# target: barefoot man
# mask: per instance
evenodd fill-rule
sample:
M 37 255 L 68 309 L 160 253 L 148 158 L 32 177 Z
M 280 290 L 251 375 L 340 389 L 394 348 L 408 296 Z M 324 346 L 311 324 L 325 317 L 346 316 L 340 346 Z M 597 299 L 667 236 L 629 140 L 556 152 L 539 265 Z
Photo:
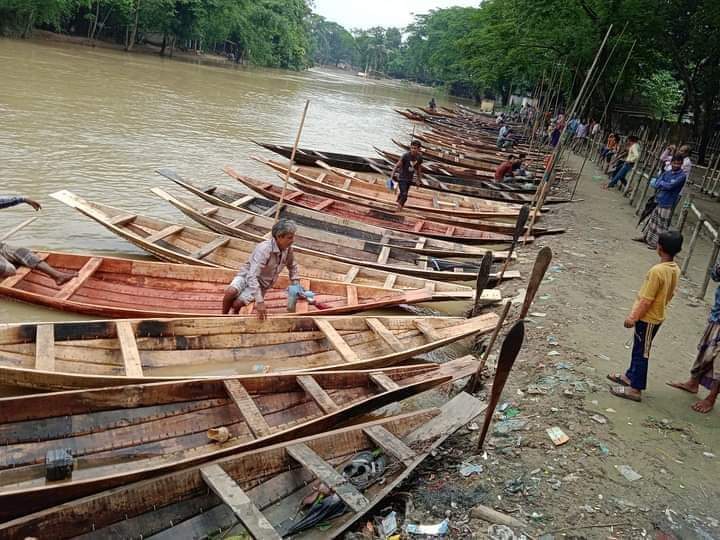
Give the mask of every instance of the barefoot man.
M 12 246 L 0 241 L 0 280 L 15 275 L 18 266 L 23 266 L 35 269 L 48 275 L 55 281 L 57 285 L 62 285 L 77 275 L 75 272 L 66 272 L 58 271 L 42 260 L 26 248 Z M 27 204 L 37 211 L 41 210 L 41 205 L 34 200 L 26 197 L 12 196 L 0 196 L 0 209 L 7 208 L 23 203 Z
M 268 315 L 264 301 L 264 295 L 275 283 L 283 267 L 287 267 L 290 281 L 294 284 L 300 284 L 299 268 L 294 259 L 292 247 L 297 227 L 293 220 L 280 219 L 272 228 L 271 233 L 273 237 L 258 244 L 253 251 L 248 262 L 244 264 L 225 291 L 223 299 L 223 314 L 233 313 L 237 314 L 243 306 L 255 302 L 255 309 L 258 319 L 265 320 Z
M 707 413 L 712 410 L 716 401 L 720 387 L 720 362 L 714 361 L 720 352 L 720 286 L 715 292 L 715 301 L 710 313 L 709 320 L 702 338 L 698 346 L 698 353 L 690 372 L 690 379 L 684 382 L 668 382 L 670 386 L 695 394 L 698 393 L 700 385 L 704 386 L 710 391 L 706 398 L 698 401 L 692 406 L 693 410 L 702 413 Z M 720 283 L 720 264 L 716 264 L 711 274 L 712 279 Z

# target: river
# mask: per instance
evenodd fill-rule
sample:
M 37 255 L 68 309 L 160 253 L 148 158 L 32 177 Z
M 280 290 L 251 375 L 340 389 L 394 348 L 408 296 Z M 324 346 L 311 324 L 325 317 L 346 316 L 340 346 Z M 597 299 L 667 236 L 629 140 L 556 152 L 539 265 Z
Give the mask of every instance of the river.
M 235 189 L 240 187 L 221 172 L 227 164 L 248 175 L 270 179 L 275 176 L 264 166 L 249 159 L 253 153 L 264 153 L 250 139 L 292 144 L 306 99 L 311 102 L 300 144 L 313 148 L 371 155 L 373 145 L 391 148 L 390 137 L 407 138 L 412 125 L 391 108 L 426 104 L 432 94 L 429 89 L 394 81 L 369 81 L 348 73 L 315 69 L 300 73 L 278 70 L 209 66 L 111 50 L 0 39 L 0 162 L 1 194 L 23 194 L 40 200 L 44 207 L 37 222 L 12 237 L 12 243 L 29 247 L 141 257 L 141 251 L 47 195 L 64 188 L 90 199 L 141 213 L 188 223 L 180 213 L 148 192 L 154 185 L 173 191 L 172 183 L 153 173 L 157 167 L 170 166 L 187 176 L 203 181 L 224 182 Z M 77 319 L 77 315 L 0 300 L 0 322 Z M 0 232 L 32 216 L 30 207 L 23 205 L 0 211 Z

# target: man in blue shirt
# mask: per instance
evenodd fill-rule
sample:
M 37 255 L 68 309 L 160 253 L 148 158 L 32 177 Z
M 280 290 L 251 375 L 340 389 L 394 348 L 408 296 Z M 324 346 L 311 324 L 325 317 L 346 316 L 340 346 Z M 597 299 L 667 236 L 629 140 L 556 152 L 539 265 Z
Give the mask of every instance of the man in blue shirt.
M 698 352 L 694 363 L 690 371 L 690 379 L 683 382 L 667 382 L 668 385 L 694 394 L 698 393 L 700 385 L 704 386 L 710 391 L 706 398 L 698 401 L 692 405 L 692 409 L 701 413 L 709 413 L 713 408 L 720 390 L 720 361 L 716 362 L 716 358 L 720 352 L 720 287 L 718 287 L 715 294 L 715 299 L 704 334 L 698 346 Z M 711 273 L 712 280 L 720 282 L 720 264 L 716 264 Z
M 673 209 L 687 180 L 687 175 L 682 169 L 684 156 L 674 155 L 671 162 L 671 169 L 663 173 L 651 182 L 651 186 L 656 189 L 655 199 L 656 205 L 643 230 L 643 236 L 634 240 L 646 243 L 649 248 L 656 249 L 659 235 L 670 228 L 670 223 Z
M 48 275 L 55 281 L 57 285 L 62 285 L 77 275 L 77 272 L 65 272 L 57 270 L 25 248 L 19 247 L 14 247 L 0 241 L 0 281 L 8 277 L 15 275 L 18 266 L 23 266 L 35 269 Z M 26 197 L 10 196 L 0 196 L 0 209 L 7 208 L 24 203 L 29 205 L 37 211 L 41 209 L 41 205 L 34 200 Z

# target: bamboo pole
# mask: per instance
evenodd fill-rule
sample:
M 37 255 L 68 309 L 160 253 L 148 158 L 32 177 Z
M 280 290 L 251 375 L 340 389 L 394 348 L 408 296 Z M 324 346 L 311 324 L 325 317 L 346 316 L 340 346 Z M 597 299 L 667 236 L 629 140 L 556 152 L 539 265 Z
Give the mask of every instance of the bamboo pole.
M 0 242 L 4 242 L 12 236 L 19 231 L 32 223 L 37 220 L 39 216 L 35 216 L 26 220 L 13 228 L 2 236 L 0 238 Z
M 300 123 L 289 161 L 288 168 L 285 177 L 281 196 L 278 202 L 274 219 L 274 222 L 277 223 L 281 209 L 283 205 L 289 180 L 289 179 L 294 162 L 297 149 L 303 129 L 310 101 L 311 100 L 306 100 Z

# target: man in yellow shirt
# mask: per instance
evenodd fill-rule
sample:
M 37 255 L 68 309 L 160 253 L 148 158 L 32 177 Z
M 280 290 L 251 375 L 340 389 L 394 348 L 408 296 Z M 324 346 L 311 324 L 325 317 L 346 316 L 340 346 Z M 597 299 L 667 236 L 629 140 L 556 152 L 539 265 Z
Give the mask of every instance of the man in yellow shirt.
M 623 374 L 611 374 L 606 377 L 621 386 L 610 387 L 610 392 L 615 396 L 634 401 L 641 402 L 641 392 L 646 388 L 649 356 L 653 339 L 666 317 L 666 309 L 676 290 L 680 272 L 678 265 L 674 261 L 674 257 L 681 251 L 683 239 L 678 231 L 667 231 L 659 235 L 657 247 L 660 263 L 652 267 L 648 272 L 642 287 L 630 313 L 623 323 L 626 328 L 634 328 L 634 342 L 629 369 Z

